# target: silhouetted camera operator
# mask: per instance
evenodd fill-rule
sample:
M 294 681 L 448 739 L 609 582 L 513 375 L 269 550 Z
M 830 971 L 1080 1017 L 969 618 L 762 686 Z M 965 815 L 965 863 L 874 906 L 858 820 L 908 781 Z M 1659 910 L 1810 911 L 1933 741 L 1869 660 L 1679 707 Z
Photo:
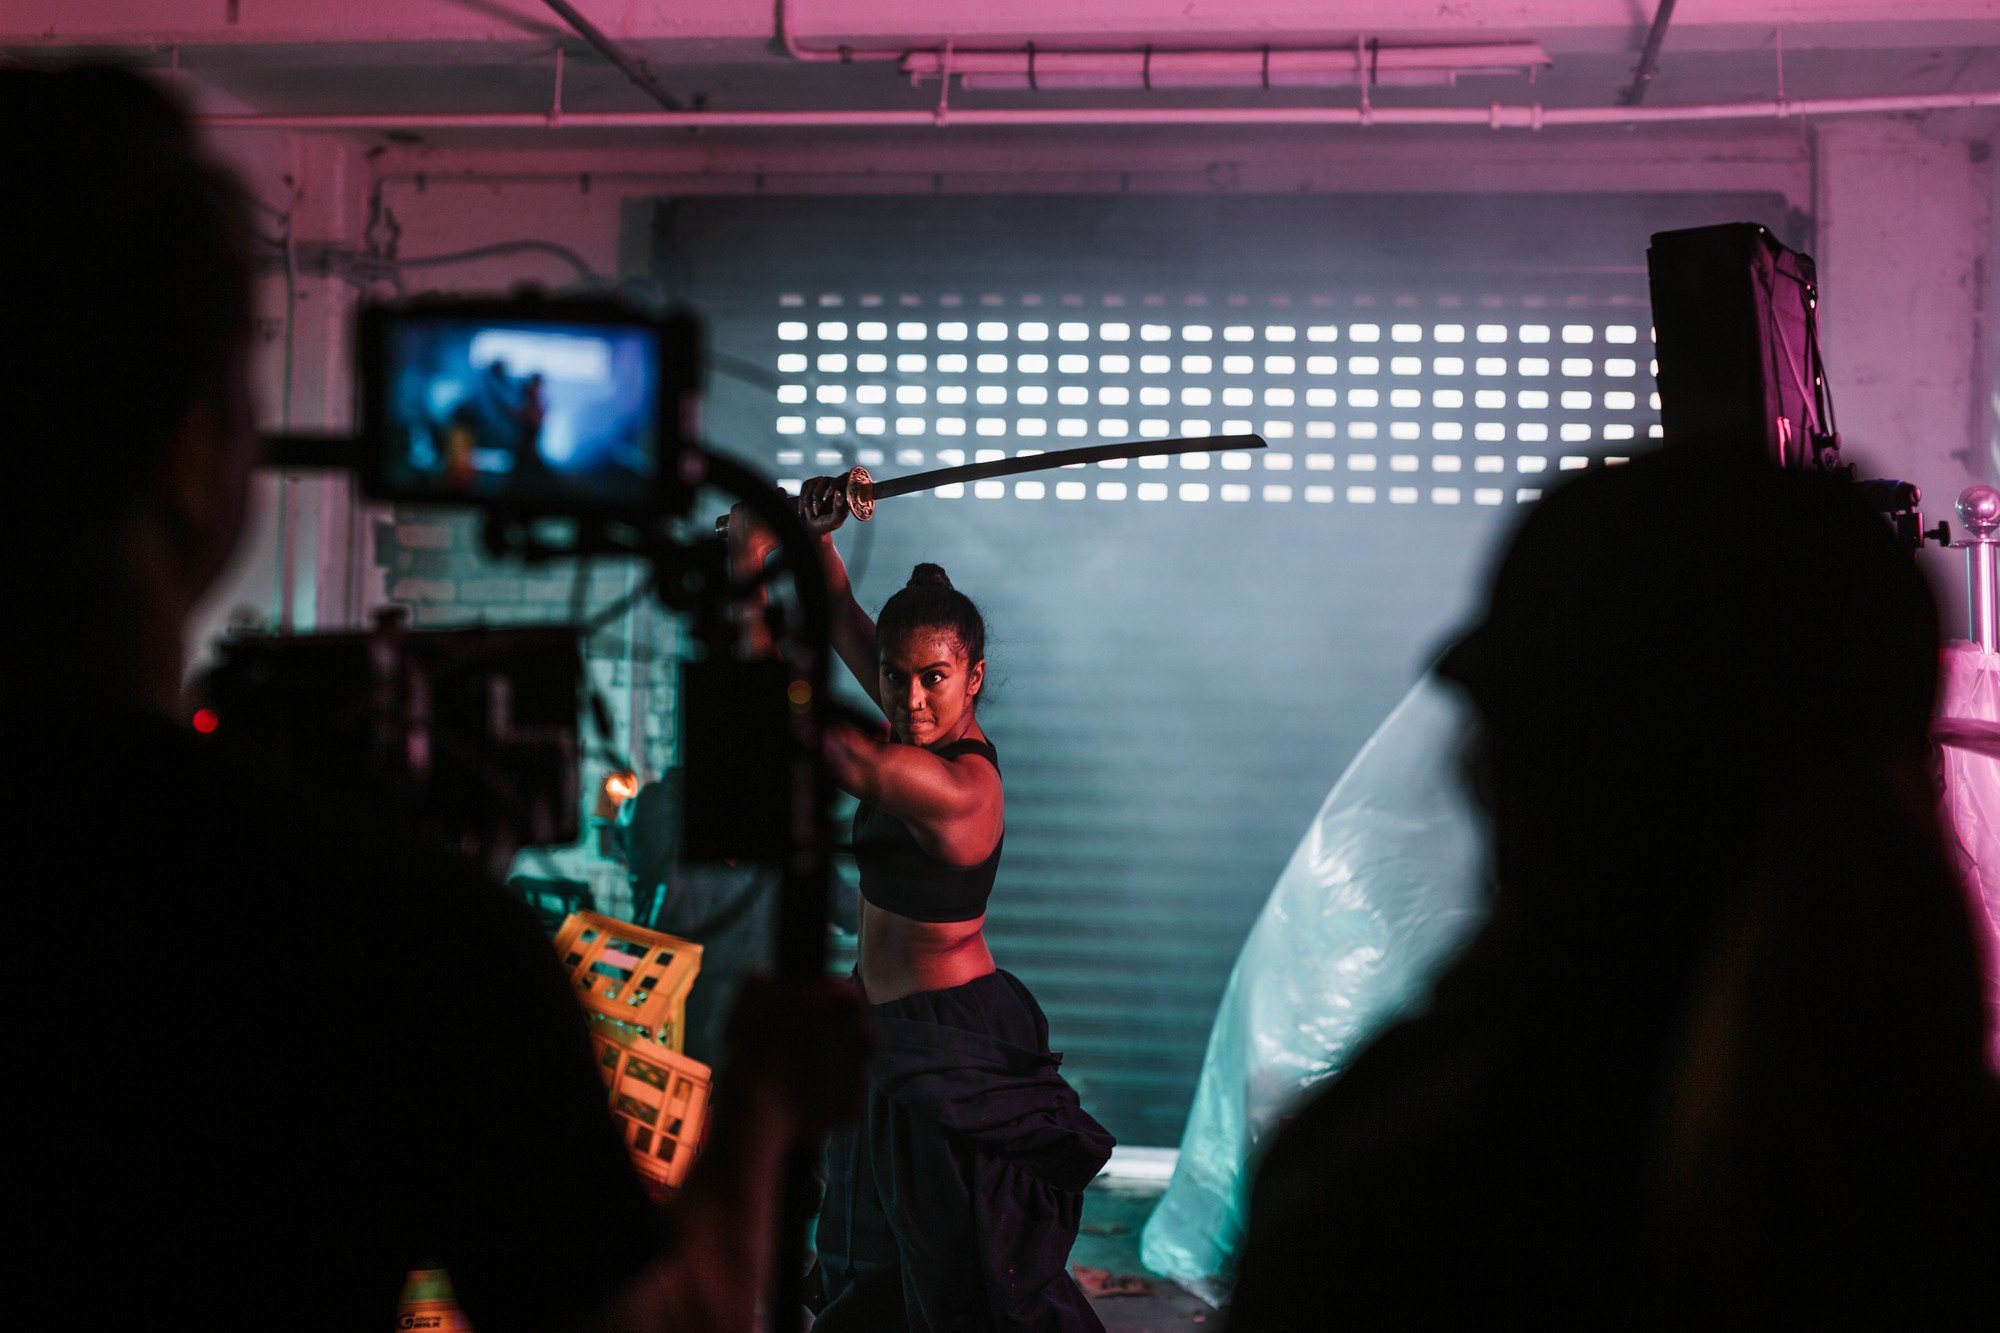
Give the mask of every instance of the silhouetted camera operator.
M 1471 783 L 1492 818 L 1495 890 L 1490 921 L 1438 986 L 1428 1011 L 1384 1032 L 1278 1135 L 1259 1171 L 1229 1327 L 1244 1333 L 1316 1327 L 1972 1327 L 1991 1315 L 1991 1260 L 2000 1250 L 2000 1100 L 1986 1066 L 1979 945 L 1937 825 L 1927 728 L 1936 680 L 1937 616 L 1920 574 L 1888 526 L 1844 480 L 1672 448 L 1567 482 L 1526 517 L 1495 574 L 1483 622 L 1439 667 L 1469 693 L 1480 723 Z
M 8 1191 L 20 1273 L 5 1302 L 49 1305 L 65 1326 L 211 1327 L 245 1321 L 329 1329 L 388 1328 L 405 1270 L 424 1259 L 442 1260 L 481 1333 L 577 1326 L 746 1327 L 765 1277 L 779 1161 L 790 1139 L 819 1132 L 859 1100 L 862 1027 L 852 1001 L 756 989 L 738 1014 L 738 1040 L 719 1078 L 707 1153 L 671 1210 L 649 1204 L 610 1123 L 576 1003 L 532 918 L 496 888 L 345 793 L 262 789 L 175 721 L 188 616 L 228 563 L 242 530 L 255 452 L 247 368 L 253 329 L 253 224 L 242 189 L 202 153 L 182 111 L 134 74 L 0 70 L 0 527 L 7 650 L 0 720 L 9 792 L 0 820 L 10 866 Z

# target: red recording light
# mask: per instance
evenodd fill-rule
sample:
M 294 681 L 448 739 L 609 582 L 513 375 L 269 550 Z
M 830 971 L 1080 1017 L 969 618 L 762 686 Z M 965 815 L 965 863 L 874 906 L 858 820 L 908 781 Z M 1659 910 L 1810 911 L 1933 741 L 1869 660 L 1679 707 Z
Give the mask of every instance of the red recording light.
M 219 728 L 219 717 L 213 710 L 206 708 L 200 708 L 193 715 L 191 721 L 194 730 L 198 733 L 205 735 L 213 733 Z

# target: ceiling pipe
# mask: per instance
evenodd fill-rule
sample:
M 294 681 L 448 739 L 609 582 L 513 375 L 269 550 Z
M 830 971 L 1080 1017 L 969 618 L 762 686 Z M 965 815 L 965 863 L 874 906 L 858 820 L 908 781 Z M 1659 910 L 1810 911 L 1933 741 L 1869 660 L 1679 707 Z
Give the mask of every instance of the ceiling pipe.
M 799 45 L 792 24 L 793 0 L 777 0 L 777 23 L 780 42 L 788 57 L 805 62 L 838 63 L 891 62 L 902 59 L 910 48 L 886 49 L 858 49 L 847 43 L 832 49 L 806 48 Z
M 1650 81 L 1657 69 L 1659 56 L 1675 5 L 1676 0 L 1660 0 L 1644 47 L 1639 65 L 1634 69 L 1634 81 L 1620 99 L 1624 105 L 1634 107 L 1642 103 Z
M 545 0 L 546 4 L 563 19 L 566 24 L 657 103 L 671 112 L 684 111 L 684 104 L 660 86 L 643 60 L 626 53 L 567 0 Z
M 954 49 L 952 45 L 865 49 L 846 42 L 831 48 L 804 47 L 794 29 L 795 0 L 777 0 L 778 43 L 790 58 L 808 63 L 900 63 L 902 74 L 918 86 L 929 79 L 959 77 L 962 87 L 1035 91 L 1064 88 L 1295 86 L 1341 86 L 1363 81 L 1396 83 L 1449 82 L 1451 74 L 1527 71 L 1531 76 L 1554 62 L 1534 43 L 1491 43 L 1434 47 L 1377 47 L 1365 80 L 1351 48 L 1140 48 L 1092 50 L 1041 50 L 1033 40 L 1014 50 Z
M 1260 88 L 1350 86 L 1363 81 L 1376 84 L 1452 83 L 1459 74 L 1533 73 L 1554 63 L 1538 44 L 1518 42 L 1446 46 L 1369 46 L 1366 60 L 1358 59 L 1355 48 L 1150 49 L 1077 51 L 1027 49 L 1023 51 L 953 51 L 948 59 L 939 51 L 915 50 L 901 58 L 900 71 L 915 84 L 956 74 L 965 89 L 1055 90 L 1068 89 Z
M 1536 130 L 1576 126 L 1655 124 L 1856 114 L 1891 114 L 2000 106 L 2000 90 L 1913 95 L 1756 101 L 1653 107 L 1555 107 L 1493 104 L 1489 107 L 1228 107 L 1059 109 L 1055 108 L 908 110 L 579 113 L 448 113 L 426 114 L 215 114 L 198 117 L 201 124 L 215 129 L 388 130 L 571 129 L 667 130 L 768 129 L 789 130 L 928 127 L 1313 126 L 1392 125 Z

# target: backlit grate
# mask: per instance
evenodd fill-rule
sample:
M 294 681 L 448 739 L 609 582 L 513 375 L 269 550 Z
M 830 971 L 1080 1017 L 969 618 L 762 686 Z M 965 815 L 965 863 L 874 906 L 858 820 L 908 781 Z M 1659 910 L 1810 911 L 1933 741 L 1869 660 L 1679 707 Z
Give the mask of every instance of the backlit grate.
M 1294 484 L 1288 480 L 1024 481 L 938 488 L 940 499 L 1485 506 L 1538 499 L 1548 474 L 1614 460 L 1660 434 L 1649 330 L 1640 310 L 1487 310 L 1482 318 L 1394 319 L 1327 312 L 1308 318 L 1131 318 L 961 317 L 949 308 L 964 298 L 900 296 L 898 318 L 801 318 L 788 314 L 808 298 L 782 294 L 772 424 L 780 440 L 774 459 L 789 490 L 807 473 L 859 463 L 886 475 L 1112 440 L 1259 433 L 1271 446 L 1265 453 L 1141 457 L 1131 466 L 1153 471 L 1357 474 L 1347 484 Z M 1455 479 L 1466 473 L 1515 476 L 1523 484 L 1463 486 Z M 846 293 L 817 296 L 822 312 L 849 304 Z M 851 298 L 865 310 L 885 303 L 878 294 Z M 1129 464 L 1112 460 L 1090 470 L 1119 471 Z M 1383 484 L 1381 472 L 1409 477 Z

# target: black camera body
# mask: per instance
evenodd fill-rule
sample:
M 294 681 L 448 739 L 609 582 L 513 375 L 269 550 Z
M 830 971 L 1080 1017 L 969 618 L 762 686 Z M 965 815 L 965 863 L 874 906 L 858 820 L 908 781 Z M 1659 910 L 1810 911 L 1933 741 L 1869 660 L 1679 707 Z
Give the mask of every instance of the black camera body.
M 357 329 L 358 429 L 351 438 L 273 440 L 272 459 L 281 465 L 350 467 L 371 498 L 480 512 L 490 553 L 533 560 L 606 554 L 648 561 L 656 596 L 696 618 L 695 642 L 708 656 L 682 664 L 681 726 L 692 783 L 689 858 L 783 862 L 794 849 L 799 670 L 784 661 L 737 661 L 730 604 L 751 590 L 733 587 L 720 538 L 681 539 L 673 529 L 705 482 L 773 504 L 771 483 L 701 449 L 702 336 L 690 315 L 656 316 L 610 298 L 424 298 L 364 306 Z M 277 779 L 307 772 L 385 792 L 456 845 L 503 865 L 514 846 L 567 844 L 578 836 L 584 625 L 413 632 L 393 613 L 367 631 L 234 638 L 205 684 L 225 732 Z
M 686 314 L 657 317 L 612 298 L 523 295 L 511 298 L 424 298 L 363 306 L 357 326 L 357 431 L 340 439 L 289 438 L 270 442 L 278 465 L 349 468 L 371 498 L 478 511 L 486 518 L 486 545 L 497 555 L 654 554 L 661 520 L 686 511 L 694 499 L 682 462 L 699 454 L 701 341 L 698 324 Z M 369 630 L 233 636 L 200 686 L 228 742 L 277 782 L 296 777 L 383 794 L 454 846 L 491 860 L 498 874 L 516 846 L 572 843 L 579 832 L 583 626 L 415 631 L 394 607 Z M 538 533 L 542 519 L 562 520 L 568 535 L 555 546 Z
M 558 845 L 576 840 L 580 823 L 578 698 L 585 675 L 576 632 L 568 627 L 526 627 L 408 632 L 392 614 L 370 631 L 238 636 L 223 642 L 218 662 L 202 679 L 203 700 L 220 721 L 218 737 L 272 783 L 374 793 L 454 847 L 495 861 L 498 874 L 519 845 Z

